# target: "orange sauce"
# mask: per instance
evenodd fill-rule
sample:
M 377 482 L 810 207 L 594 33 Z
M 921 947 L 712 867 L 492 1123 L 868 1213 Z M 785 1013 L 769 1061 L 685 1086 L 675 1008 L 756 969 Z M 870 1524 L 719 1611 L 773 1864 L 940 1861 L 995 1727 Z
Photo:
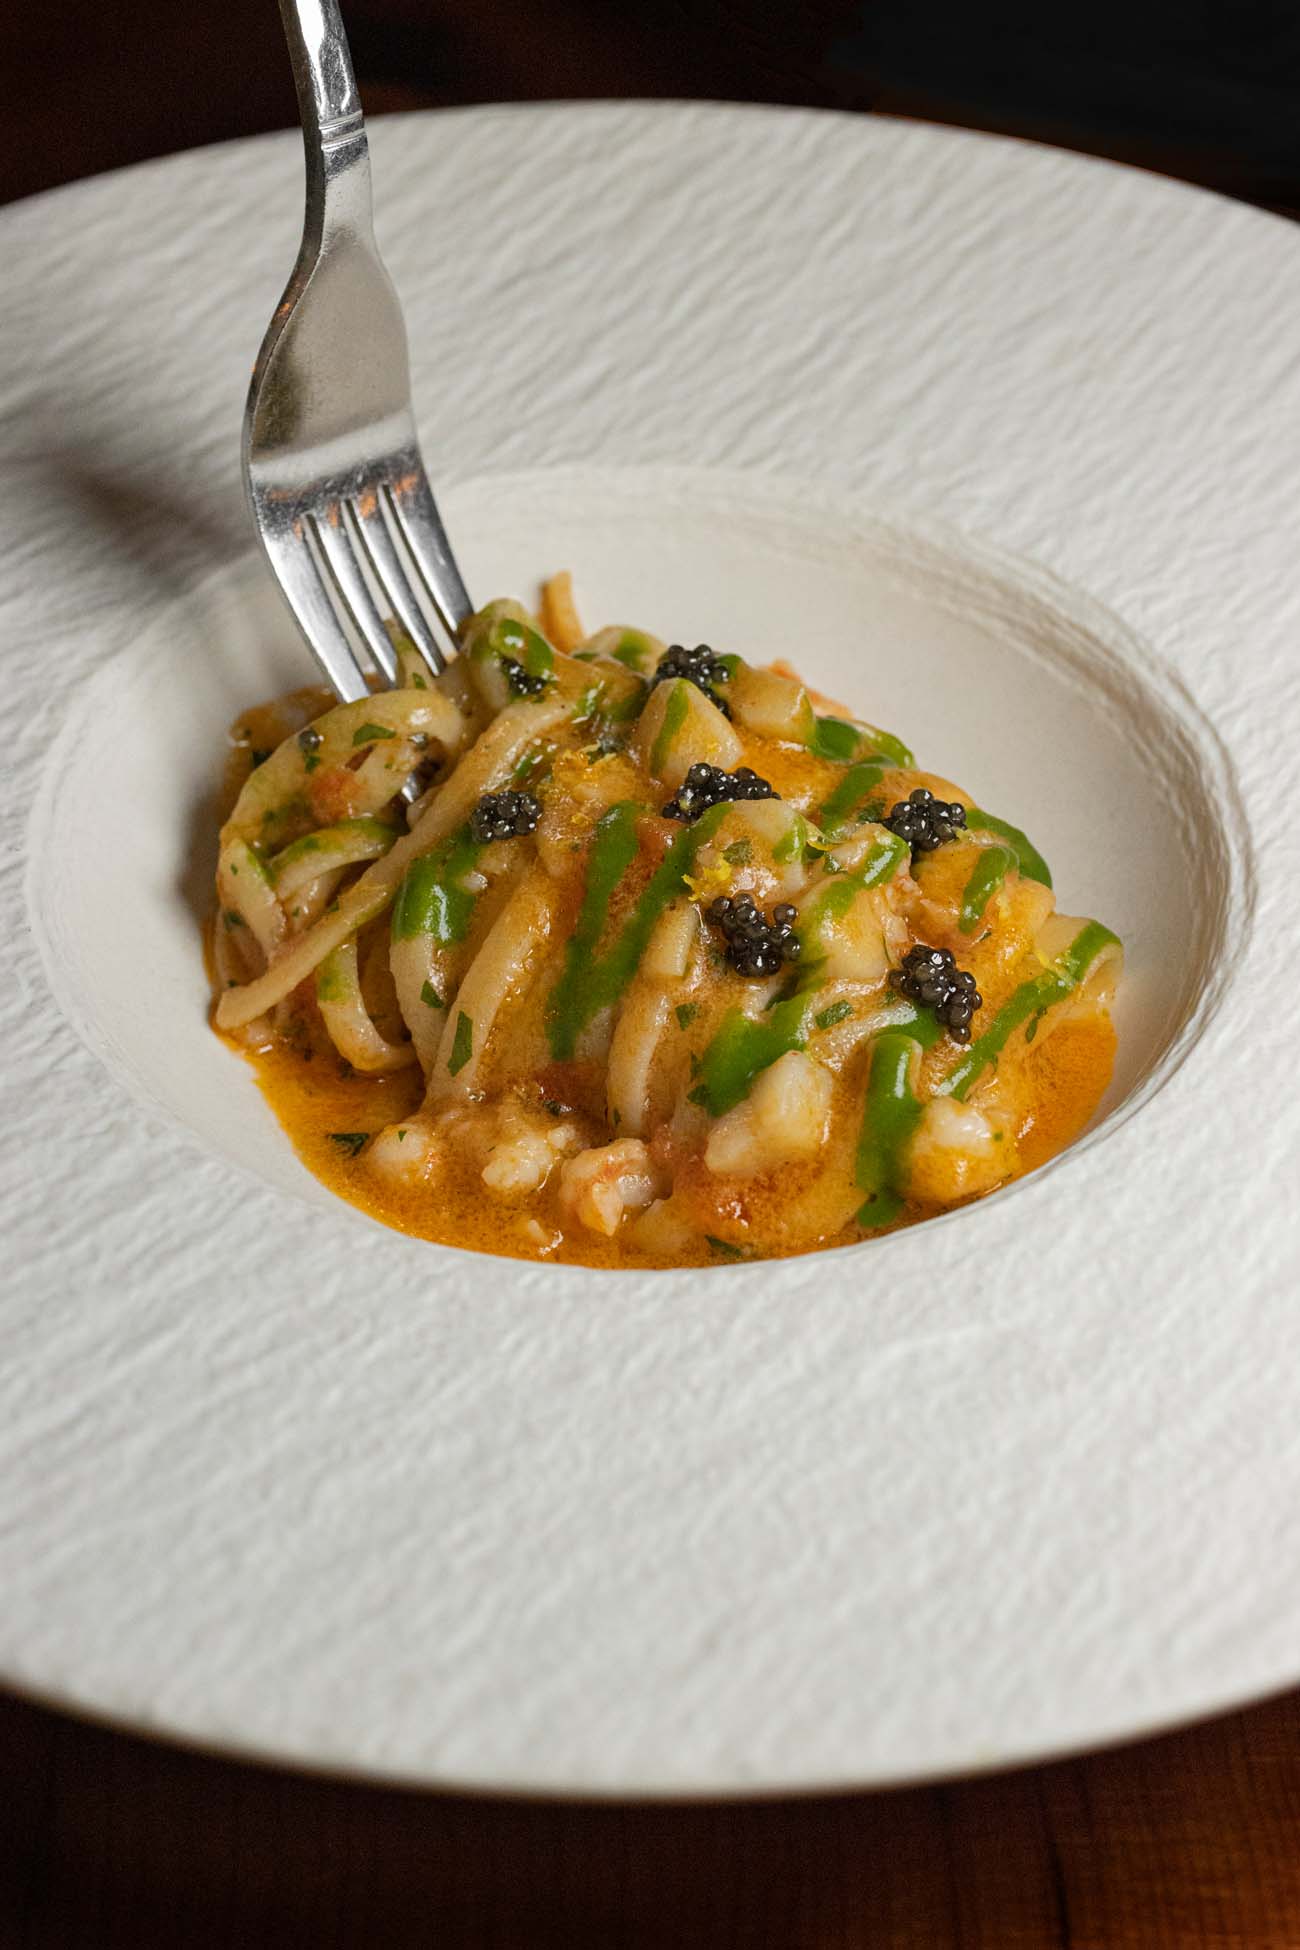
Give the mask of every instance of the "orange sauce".
M 634 1249 L 619 1236 L 607 1239 L 578 1227 L 563 1228 L 556 1191 L 558 1175 L 520 1210 L 488 1195 L 471 1163 L 452 1156 L 433 1184 L 409 1189 L 382 1178 L 338 1141 L 340 1136 L 373 1132 L 418 1110 L 424 1086 L 418 1068 L 376 1078 L 351 1072 L 323 1037 L 306 1057 L 284 1043 L 253 1054 L 232 1044 L 253 1066 L 260 1087 L 305 1166 L 332 1191 L 379 1222 L 408 1235 L 472 1251 L 600 1268 L 645 1268 L 716 1264 L 732 1255 L 703 1240 L 672 1260 Z M 1089 1014 L 1064 1023 L 1036 1049 L 1026 1049 L 1016 1077 L 1018 1162 L 1013 1177 L 1028 1173 L 1074 1142 L 1092 1118 L 1111 1076 L 1116 1036 L 1108 1016 Z M 761 1233 L 765 1214 L 796 1194 L 810 1167 L 789 1167 L 750 1180 L 744 1199 L 747 1220 Z M 825 1245 L 849 1244 L 863 1236 L 852 1226 L 826 1240 Z M 554 1244 L 544 1251 L 524 1228 L 531 1219 Z M 909 1220 L 933 1215 L 915 1205 L 906 1212 Z

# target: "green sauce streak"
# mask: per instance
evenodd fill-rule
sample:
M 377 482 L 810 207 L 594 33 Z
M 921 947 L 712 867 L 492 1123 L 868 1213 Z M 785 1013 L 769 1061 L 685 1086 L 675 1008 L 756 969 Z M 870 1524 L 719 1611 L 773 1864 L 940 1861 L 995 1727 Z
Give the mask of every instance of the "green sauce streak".
M 901 740 L 877 727 L 856 725 L 834 717 L 817 717 L 808 747 L 814 755 L 834 762 L 849 764 L 859 759 L 874 756 L 889 760 L 894 767 L 907 767 L 913 763 L 913 754 Z
M 319 964 L 316 977 L 316 994 L 318 1002 L 333 1003 L 344 1003 L 350 1000 L 355 993 L 355 983 L 350 979 L 341 958 L 341 951 L 336 949 Z
M 779 864 L 785 864 L 801 859 L 810 836 L 809 823 L 803 815 L 796 812 L 789 829 L 772 848 L 772 859 Z
M 1006 822 L 977 808 L 967 810 L 966 825 L 969 830 L 990 833 L 1007 842 L 1015 852 L 1021 874 L 1050 888 L 1053 884 L 1050 870 L 1042 856 L 1021 830 Z
M 619 724 L 631 722 L 637 718 L 644 706 L 648 693 L 645 684 L 640 684 L 636 688 L 626 691 L 620 696 L 608 696 L 609 686 L 601 686 L 600 713 L 609 724 Z
M 639 808 L 632 802 L 624 802 L 607 813 L 598 824 L 589 859 L 587 889 L 575 932 L 567 947 L 564 968 L 548 1003 L 547 1035 L 553 1057 L 560 1062 L 572 1059 L 580 1031 L 603 1009 L 615 1002 L 638 967 L 655 924 L 666 906 L 679 894 L 699 852 L 715 835 L 732 802 L 716 804 L 676 836 L 614 941 L 602 957 L 594 954 L 613 891 L 637 851 L 633 820 Z
M 690 704 L 690 686 L 685 679 L 675 679 L 672 684 L 666 703 L 661 727 L 654 741 L 650 756 L 650 771 L 660 774 L 673 742 L 687 720 Z
M 637 852 L 636 818 L 640 807 L 633 801 L 623 801 L 606 811 L 597 824 L 589 855 L 586 888 L 576 927 L 567 944 L 563 970 L 548 1004 L 548 1041 L 557 1060 L 571 1060 L 579 1029 L 587 1018 L 583 1015 L 587 994 L 584 976 L 589 978 L 598 941 L 603 931 L 612 894 Z
M 654 658 L 652 647 L 645 636 L 635 631 L 625 631 L 612 653 L 615 659 L 638 675 L 646 675 Z
M 786 1053 L 806 1047 L 813 1013 L 813 996 L 798 994 L 775 1004 L 763 1020 L 755 1021 L 736 1009 L 730 1010 L 703 1054 L 698 1082 L 689 1094 L 690 1101 L 702 1105 L 716 1118 L 744 1099 L 758 1075 Z
M 996 1014 L 989 1028 L 975 1040 L 947 1077 L 937 1086 L 936 1094 L 950 1095 L 962 1102 L 979 1077 L 999 1056 L 1014 1032 L 1033 1017 L 1038 1017 L 1071 993 L 1103 948 L 1118 941 L 1114 933 L 1099 922 L 1089 922 L 1054 963 L 1016 989 Z
M 897 1219 L 904 1202 L 900 1186 L 906 1151 L 923 1111 L 915 1094 L 913 1078 L 923 1047 L 916 1037 L 901 1029 L 884 1030 L 874 1041 L 855 1170 L 856 1183 L 869 1195 L 857 1215 L 858 1223 L 871 1230 L 881 1227 Z
M 959 916 L 959 930 L 967 935 L 973 933 L 993 895 L 1002 884 L 1008 872 L 1018 865 L 1018 856 L 1010 847 L 994 846 L 982 849 L 964 888 Z
M 850 763 L 856 756 L 860 742 L 860 734 L 854 725 L 833 717 L 816 717 L 809 748 L 816 756 L 840 763 Z
M 818 823 L 829 840 L 838 837 L 855 822 L 855 816 L 874 792 L 885 772 L 894 768 L 888 759 L 874 758 L 852 765 L 821 807 Z
M 893 877 L 909 850 L 905 842 L 896 836 L 891 835 L 874 844 L 860 869 L 834 881 L 822 891 L 805 912 L 800 927 L 800 936 L 806 952 L 818 943 L 823 927 L 829 922 L 843 918 L 859 893 L 885 883 Z
M 398 891 L 393 912 L 393 938 L 399 941 L 427 935 L 440 945 L 449 945 L 463 940 L 468 935 L 477 896 L 463 886 L 464 877 L 474 868 L 482 848 L 472 837 L 467 825 L 441 846 L 417 858 L 408 869 Z

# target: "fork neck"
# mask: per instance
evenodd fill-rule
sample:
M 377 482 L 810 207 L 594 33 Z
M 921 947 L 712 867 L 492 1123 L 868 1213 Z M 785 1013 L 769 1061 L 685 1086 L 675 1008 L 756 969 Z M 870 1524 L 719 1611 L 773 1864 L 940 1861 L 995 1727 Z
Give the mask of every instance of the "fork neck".
M 307 200 L 306 233 L 319 239 L 328 229 L 341 227 L 368 232 L 373 219 L 367 135 L 350 52 L 337 0 L 280 0 L 280 9 L 293 70 L 304 137 Z

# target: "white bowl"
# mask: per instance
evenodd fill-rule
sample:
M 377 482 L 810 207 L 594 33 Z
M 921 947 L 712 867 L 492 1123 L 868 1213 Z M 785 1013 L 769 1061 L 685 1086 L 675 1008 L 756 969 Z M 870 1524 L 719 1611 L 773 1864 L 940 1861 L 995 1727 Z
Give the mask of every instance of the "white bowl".
M 570 565 L 586 615 L 792 658 L 1035 836 L 1066 906 L 1115 925 L 1129 946 L 1116 1083 L 1088 1139 L 1014 1190 L 909 1232 L 833 1254 L 698 1274 L 612 1275 L 494 1260 L 399 1238 L 329 1196 L 298 1165 L 242 1065 L 208 1033 L 197 927 L 211 863 L 211 785 L 226 720 L 307 667 L 246 552 L 234 437 L 248 364 L 293 254 L 301 161 L 289 135 L 175 159 L 7 211 L 0 330 L 13 447 L 0 463 L 11 535 L 1 574 L 8 968 L 0 993 L 5 1356 L 0 1386 L 0 1672 L 39 1695 L 232 1749 L 411 1780 L 612 1793 L 723 1793 L 912 1779 L 1092 1744 L 1222 1706 L 1296 1678 L 1300 1224 L 1289 1196 L 1298 1124 L 1288 1047 L 1299 604 L 1287 524 L 1300 379 L 1284 328 L 1300 297 L 1295 235 L 1270 219 L 1138 174 L 979 137 L 779 111 L 612 105 L 398 118 L 373 130 L 382 239 L 408 309 L 426 448 L 473 589 L 517 592 Z

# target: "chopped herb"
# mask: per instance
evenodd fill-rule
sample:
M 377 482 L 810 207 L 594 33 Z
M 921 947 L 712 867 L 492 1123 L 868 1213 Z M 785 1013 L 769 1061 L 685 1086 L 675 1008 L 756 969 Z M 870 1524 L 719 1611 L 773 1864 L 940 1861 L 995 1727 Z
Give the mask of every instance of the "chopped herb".
M 371 1134 L 367 1132 L 333 1132 L 328 1134 L 329 1141 L 333 1143 L 350 1158 L 355 1158 L 366 1144 Z
M 397 1137 L 399 1142 L 403 1141 L 408 1133 L 406 1128 L 399 1128 L 397 1132 Z
M 366 722 L 353 734 L 352 745 L 357 747 L 383 739 L 391 739 L 397 735 L 391 728 L 371 722 Z
M 320 758 L 319 754 L 313 753 L 306 756 L 304 764 L 305 771 L 310 774 L 320 765 Z
M 428 688 L 425 678 L 418 672 L 412 672 L 410 680 L 410 687 L 417 689 L 424 690 Z
M 814 1018 L 815 1026 L 820 1029 L 827 1029 L 852 1016 L 854 1012 L 852 1004 L 846 1000 L 840 1000 L 817 1013 Z
M 752 856 L 752 844 L 749 838 L 741 838 L 727 846 L 723 851 L 723 858 L 732 865 L 741 865 L 748 864 Z
M 727 1259 L 738 1260 L 744 1257 L 742 1249 L 713 1235 L 705 1235 L 707 1244 L 716 1252 Z
M 700 1057 L 697 1053 L 692 1051 L 689 1056 L 690 1074 L 692 1078 L 696 1077 L 699 1073 L 702 1066 L 702 1061 Z
M 227 929 L 232 929 L 247 926 L 244 917 L 234 910 L 227 909 L 223 911 L 223 920 Z
M 448 1065 L 449 1075 L 456 1076 L 470 1060 L 472 1054 L 473 1026 L 471 1017 L 462 1010 L 458 1015 L 451 1055 Z
M 420 1000 L 432 1009 L 443 1010 L 448 1006 L 428 979 L 423 982 L 420 994 Z
M 698 1005 L 694 1003 L 686 1003 L 678 1006 L 675 1010 L 676 1019 L 680 1028 L 686 1029 L 699 1013 Z

